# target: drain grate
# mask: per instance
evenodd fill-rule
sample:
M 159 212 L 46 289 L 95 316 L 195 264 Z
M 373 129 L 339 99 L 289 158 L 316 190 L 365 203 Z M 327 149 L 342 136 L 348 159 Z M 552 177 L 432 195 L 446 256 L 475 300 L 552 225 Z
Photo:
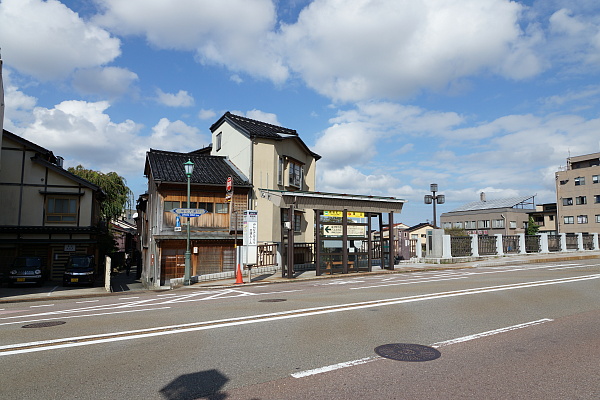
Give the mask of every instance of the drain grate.
M 56 326 L 61 325 L 67 323 L 64 321 L 49 321 L 47 322 L 33 323 L 22 326 L 22 328 L 39 328 Z
M 287 299 L 275 298 L 273 299 L 267 299 L 259 300 L 259 302 L 282 302 L 287 301 Z
M 375 351 L 379 356 L 390 359 L 400 361 L 417 362 L 430 361 L 438 358 L 442 355 L 438 350 L 432 347 L 415 344 L 410 344 L 396 343 L 394 344 L 388 344 L 376 347 Z

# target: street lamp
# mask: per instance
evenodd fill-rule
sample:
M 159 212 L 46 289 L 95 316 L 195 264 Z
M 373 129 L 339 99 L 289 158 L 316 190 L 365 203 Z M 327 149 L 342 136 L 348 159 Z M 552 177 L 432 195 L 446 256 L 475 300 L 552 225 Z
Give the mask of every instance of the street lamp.
M 436 196 L 436 192 L 438 191 L 438 185 L 436 184 L 430 184 L 430 189 L 432 193 L 432 195 L 425 195 L 424 199 L 424 203 L 427 204 L 433 204 L 433 224 L 434 228 L 437 228 L 436 219 L 436 203 L 439 204 L 443 204 L 445 201 L 445 195 L 440 194 Z
M 190 216 L 187 219 L 187 240 L 185 256 L 184 285 L 190 285 L 191 281 L 191 263 L 190 240 Z M 183 164 L 187 178 L 187 208 L 190 209 L 190 179 L 193 172 L 194 163 L 189 160 Z

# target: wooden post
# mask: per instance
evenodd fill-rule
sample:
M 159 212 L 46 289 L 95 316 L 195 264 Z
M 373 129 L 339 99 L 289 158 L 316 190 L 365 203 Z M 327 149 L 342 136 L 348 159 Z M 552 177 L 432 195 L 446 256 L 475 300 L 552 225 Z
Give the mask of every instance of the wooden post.
M 348 273 L 348 246 L 347 223 L 348 222 L 347 215 L 347 209 L 343 209 L 342 224 L 343 233 L 342 238 L 342 259 L 343 273 L 346 274 Z
M 394 227 L 393 212 L 389 212 L 389 238 L 390 242 L 389 247 L 389 269 L 394 270 L 395 255 L 396 253 L 395 249 L 394 234 Z
M 372 270 L 372 249 L 371 224 L 371 213 L 366 213 L 368 223 L 367 230 L 368 230 L 367 235 L 368 263 L 368 271 L 371 272 Z
M 385 269 L 385 258 L 383 242 L 384 243 L 383 231 L 384 225 L 383 227 L 383 222 L 382 213 L 378 213 L 378 218 L 380 233 L 380 251 L 381 269 Z
M 320 232 L 321 232 L 320 210 L 314 210 L 315 216 L 315 224 L 314 222 L 315 229 L 315 242 L 314 249 L 315 253 L 314 255 L 315 259 L 314 260 L 316 268 L 316 275 L 319 276 L 322 274 L 321 269 L 321 265 L 320 261 L 321 257 L 321 236 Z
M 288 231 L 288 253 L 287 262 L 288 260 L 287 271 L 288 269 L 287 276 L 289 278 L 294 278 L 294 206 L 295 205 L 291 204 L 289 210 L 288 219 L 290 222 L 290 228 Z

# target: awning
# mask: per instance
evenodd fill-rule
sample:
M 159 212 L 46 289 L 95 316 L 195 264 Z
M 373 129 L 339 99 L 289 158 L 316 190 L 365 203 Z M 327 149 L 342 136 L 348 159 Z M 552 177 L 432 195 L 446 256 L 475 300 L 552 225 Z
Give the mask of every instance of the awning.
M 289 208 L 291 204 L 296 208 L 342 211 L 344 210 L 369 212 L 378 213 L 389 213 L 391 212 L 400 213 L 406 200 L 389 197 L 333 193 L 302 191 L 286 191 L 270 189 L 259 189 L 262 197 L 270 201 L 280 208 Z

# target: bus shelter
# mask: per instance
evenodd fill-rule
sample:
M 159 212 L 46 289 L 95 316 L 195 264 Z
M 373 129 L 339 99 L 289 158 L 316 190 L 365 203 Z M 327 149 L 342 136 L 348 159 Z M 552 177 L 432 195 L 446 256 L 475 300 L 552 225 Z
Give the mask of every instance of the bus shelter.
M 284 191 L 268 189 L 260 189 L 262 197 L 269 200 L 282 209 L 287 209 L 287 221 L 292 221 L 295 210 L 314 209 L 314 218 L 315 240 L 311 255 L 314 262 L 317 276 L 326 273 L 344 273 L 364 271 L 371 271 L 374 263 L 378 263 L 383 268 L 394 269 L 394 257 L 397 253 L 397 242 L 394 237 L 394 213 L 400 213 L 406 200 L 388 197 L 301 191 Z M 293 277 L 295 248 L 293 226 L 282 224 L 282 236 L 281 241 L 284 255 L 282 273 L 283 277 Z M 379 238 L 372 235 L 375 220 L 379 228 Z M 387 223 L 384 222 L 383 214 L 388 214 Z M 389 235 L 384 237 L 385 230 Z

